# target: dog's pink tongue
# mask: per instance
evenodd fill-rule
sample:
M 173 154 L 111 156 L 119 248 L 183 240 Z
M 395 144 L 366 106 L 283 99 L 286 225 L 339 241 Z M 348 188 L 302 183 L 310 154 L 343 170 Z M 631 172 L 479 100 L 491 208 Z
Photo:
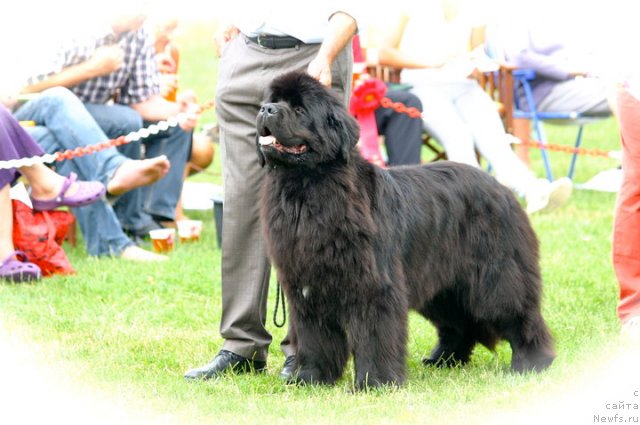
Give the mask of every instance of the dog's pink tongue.
M 274 136 L 270 135 L 271 136 L 263 136 L 259 137 L 259 144 L 264 146 L 274 144 L 276 143 L 276 140 Z

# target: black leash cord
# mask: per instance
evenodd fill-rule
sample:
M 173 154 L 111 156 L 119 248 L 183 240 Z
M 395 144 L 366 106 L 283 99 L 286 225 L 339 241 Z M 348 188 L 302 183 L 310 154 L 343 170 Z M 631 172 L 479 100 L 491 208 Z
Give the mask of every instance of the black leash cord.
M 276 303 L 273 318 L 273 322 L 276 327 L 281 328 L 286 324 L 286 308 L 284 291 L 282 289 L 279 281 L 278 280 L 276 291 Z M 280 301 L 282 304 L 282 318 L 281 322 L 278 322 L 277 318 L 279 307 Z

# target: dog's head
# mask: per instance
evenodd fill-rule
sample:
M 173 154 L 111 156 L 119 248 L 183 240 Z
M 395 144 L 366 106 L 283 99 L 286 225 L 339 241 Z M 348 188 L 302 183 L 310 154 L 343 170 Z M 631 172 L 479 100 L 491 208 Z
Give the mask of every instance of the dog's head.
M 293 166 L 313 166 L 338 160 L 348 161 L 351 152 L 359 138 L 359 127 L 354 118 L 350 115 L 336 94 L 306 73 L 297 71 L 284 74 L 273 80 L 267 99 L 263 104 L 257 117 L 257 129 L 258 133 L 257 148 L 261 164 Z

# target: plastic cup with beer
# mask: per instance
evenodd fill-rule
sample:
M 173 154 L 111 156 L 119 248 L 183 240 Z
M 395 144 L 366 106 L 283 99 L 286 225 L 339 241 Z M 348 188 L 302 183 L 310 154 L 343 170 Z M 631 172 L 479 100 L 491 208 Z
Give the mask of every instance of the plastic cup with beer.
M 161 229 L 151 230 L 149 234 L 151 238 L 153 250 L 158 253 L 165 253 L 169 252 L 173 249 L 175 241 L 175 229 L 171 228 L 167 228 L 165 229 Z
M 202 228 L 202 221 L 198 220 L 178 220 L 176 223 L 178 231 L 178 236 L 181 243 L 186 242 L 190 242 L 199 240 Z

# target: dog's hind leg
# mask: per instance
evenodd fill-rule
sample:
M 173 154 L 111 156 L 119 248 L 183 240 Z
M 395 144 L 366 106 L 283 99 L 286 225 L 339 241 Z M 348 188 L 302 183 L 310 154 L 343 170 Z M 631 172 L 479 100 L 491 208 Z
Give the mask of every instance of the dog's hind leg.
M 510 343 L 512 350 L 512 357 L 511 366 L 512 370 L 522 373 L 530 371 L 541 371 L 549 367 L 555 358 L 555 354 L 551 335 L 542 317 L 539 312 L 535 312 L 526 317 L 514 319 L 502 330 L 505 339 Z
M 477 342 L 477 337 L 473 323 L 463 310 L 457 306 L 455 296 L 451 294 L 441 294 L 418 311 L 436 327 L 438 334 L 438 342 L 428 358 L 423 358 L 423 364 L 451 367 L 467 363 Z
M 469 360 L 474 347 L 477 341 L 465 331 L 464 327 L 460 328 L 455 328 L 447 326 L 437 327 L 438 334 L 438 343 L 431 353 L 429 357 L 422 360 L 424 365 L 430 365 L 450 367 L 466 364 Z

